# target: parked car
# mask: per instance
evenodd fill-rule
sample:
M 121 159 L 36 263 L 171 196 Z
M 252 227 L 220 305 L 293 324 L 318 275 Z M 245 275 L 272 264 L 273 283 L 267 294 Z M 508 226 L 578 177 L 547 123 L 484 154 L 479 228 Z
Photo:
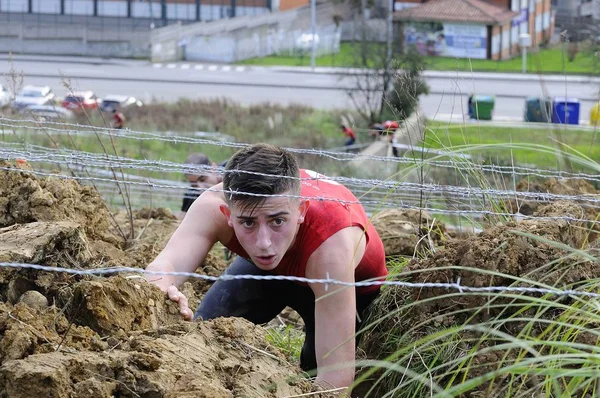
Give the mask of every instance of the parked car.
M 40 86 L 26 85 L 20 92 L 16 97 L 12 105 L 15 109 L 21 109 L 33 105 L 47 105 L 52 103 L 55 99 L 55 95 L 49 86 Z
M 58 120 L 68 120 L 74 118 L 74 113 L 69 110 L 57 105 L 29 105 L 31 106 L 24 107 L 20 109 L 19 113 L 26 115 L 31 115 L 38 119 L 43 120 L 49 120 L 53 121 Z
M 125 95 L 108 95 L 102 99 L 100 106 L 101 111 L 110 112 L 114 109 L 118 109 L 123 110 L 130 107 L 139 107 L 144 106 L 142 102 L 134 97 Z
M 97 109 L 102 101 L 91 91 L 78 91 L 66 96 L 62 102 L 62 106 L 67 109 L 74 111 L 91 110 Z
M 0 84 L 0 108 L 4 108 L 5 106 L 9 105 L 11 97 L 11 93 L 7 88 Z

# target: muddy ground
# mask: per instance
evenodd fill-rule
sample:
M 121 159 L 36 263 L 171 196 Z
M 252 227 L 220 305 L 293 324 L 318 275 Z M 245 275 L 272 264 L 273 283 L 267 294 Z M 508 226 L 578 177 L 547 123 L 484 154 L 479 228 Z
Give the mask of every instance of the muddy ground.
M 164 293 L 136 275 L 82 276 L 26 269 L 1 268 L 0 273 L 0 397 L 240 397 L 284 397 L 310 392 L 311 386 L 295 363 L 290 365 L 278 349 L 268 344 L 264 328 L 236 318 L 199 322 L 181 322 L 176 306 L 167 301 Z M 80 185 L 74 181 L 57 177 L 37 178 L 25 172 L 0 171 L 0 262 L 26 263 L 84 270 L 112 266 L 145 267 L 164 246 L 179 222 L 168 210 L 144 209 L 128 214 L 111 214 L 94 188 Z M 219 275 L 226 266 L 218 249 L 195 271 L 200 274 Z M 193 308 L 210 285 L 198 278 L 185 283 L 182 289 L 188 296 Z M 28 164 L 4 164 L 10 166 L 29 170 Z M 133 220 L 133 239 L 123 239 L 122 234 L 128 237 Z
M 181 322 L 176 306 L 157 288 L 140 279 L 138 275 L 81 276 L 28 269 L 1 268 L 0 273 L 0 397 L 263 397 L 283 397 L 308 393 L 312 387 L 295 364 L 288 363 L 284 354 L 267 342 L 265 328 L 236 318 L 199 322 Z M 61 177 L 37 178 L 27 173 L 28 164 L 1 164 L 25 171 L 0 171 L 0 262 L 28 263 L 83 270 L 112 266 L 145 267 L 164 246 L 180 222 L 166 209 L 142 209 L 128 213 L 111 214 L 95 189 Z M 406 256 L 412 258 L 403 272 L 404 279 L 411 282 L 453 282 L 459 279 L 464 286 L 500 286 L 518 283 L 516 277 L 524 277 L 550 285 L 575 285 L 600 276 L 600 267 L 584 261 L 549 262 L 565 256 L 565 248 L 547 243 L 551 241 L 577 248 L 596 247 L 594 225 L 560 220 L 524 220 L 491 227 L 474 236 L 453 238 L 442 224 L 427 214 L 396 209 L 380 213 L 372 220 L 383 239 L 387 256 Z M 489 306 L 486 296 L 455 293 L 449 298 L 447 289 L 412 289 L 388 287 L 376 302 L 374 317 L 381 321 L 365 334 L 359 350 L 361 357 L 381 359 L 398 349 L 404 338 L 415 340 L 441 328 L 468 323 L 483 322 L 499 314 L 509 317 L 517 308 L 505 305 Z M 594 211 L 572 202 L 535 203 L 526 203 L 531 215 L 582 218 Z M 227 266 L 218 247 L 195 272 L 216 276 Z M 194 309 L 210 285 L 198 278 L 181 287 Z M 586 184 L 558 181 L 536 188 L 545 192 L 567 186 L 571 193 L 597 193 Z M 515 323 L 504 332 L 515 333 L 521 325 Z M 389 333 L 398 333 L 402 339 L 390 340 Z M 504 273 L 503 278 L 491 273 Z

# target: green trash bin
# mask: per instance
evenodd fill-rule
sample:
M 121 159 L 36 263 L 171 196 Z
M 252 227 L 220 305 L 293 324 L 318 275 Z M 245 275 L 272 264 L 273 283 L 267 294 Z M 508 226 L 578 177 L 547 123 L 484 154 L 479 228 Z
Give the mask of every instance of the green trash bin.
M 475 95 L 477 96 L 473 96 L 472 101 L 471 117 L 474 119 L 483 120 L 492 120 L 492 116 L 494 105 L 495 100 L 493 96 Z
M 532 97 L 528 97 L 526 100 L 525 114 L 524 118 L 526 122 L 547 123 L 551 123 L 552 111 L 552 101 L 550 98 Z

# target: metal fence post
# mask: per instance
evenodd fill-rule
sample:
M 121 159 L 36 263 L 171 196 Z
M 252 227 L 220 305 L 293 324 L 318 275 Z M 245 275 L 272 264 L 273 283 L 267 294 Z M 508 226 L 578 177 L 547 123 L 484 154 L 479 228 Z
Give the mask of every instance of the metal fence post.
M 316 0 L 311 0 L 311 29 L 312 33 L 311 50 L 311 68 L 315 69 L 316 65 L 316 52 L 317 48 L 316 47 Z
M 166 0 L 161 0 L 161 17 L 163 26 L 166 26 L 168 22 L 167 11 L 167 7 Z
M 235 17 L 236 15 L 236 0 L 231 0 L 231 13 L 230 17 Z
M 33 0 L 28 0 L 28 12 L 29 14 L 33 13 Z
M 132 16 L 132 2 L 131 0 L 127 0 L 127 18 L 131 18 Z
M 93 15 L 94 17 L 98 16 L 98 0 L 93 0 Z
M 65 0 L 60 0 L 60 15 L 65 15 Z
M 195 16 L 196 21 L 201 21 L 201 0 L 197 0 L 195 1 L 196 5 L 196 18 Z

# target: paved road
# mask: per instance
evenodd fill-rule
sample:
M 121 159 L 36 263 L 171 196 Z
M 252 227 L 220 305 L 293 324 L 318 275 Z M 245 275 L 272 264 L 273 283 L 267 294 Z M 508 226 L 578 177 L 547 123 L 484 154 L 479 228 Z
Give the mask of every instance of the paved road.
M 61 81 L 61 76 L 70 77 L 73 89 L 93 89 L 100 97 L 109 94 L 131 94 L 145 101 L 156 100 L 173 101 L 180 97 L 201 98 L 225 97 L 248 105 L 266 101 L 283 104 L 299 103 L 321 108 L 346 108 L 352 106 L 346 92 L 356 87 L 356 77 L 350 74 L 341 75 L 325 68 L 321 68 L 314 72 L 307 68 L 274 68 L 184 63 L 162 64 L 152 64 L 146 61 L 67 57 L 16 56 L 13 63 L 14 69 L 24 74 L 26 84 L 46 84 L 51 86 L 59 96 L 67 92 Z M 521 120 L 523 113 L 524 99 L 528 96 L 539 96 L 545 91 L 552 96 L 567 96 L 581 99 L 581 119 L 587 121 L 591 105 L 599 99 L 600 79 L 557 76 L 548 76 L 541 79 L 537 75 L 427 72 L 425 77 L 431 88 L 431 94 L 422 98 L 421 105 L 426 116 L 446 120 L 451 117 L 457 121 L 465 112 L 467 93 L 493 94 L 497 97 L 494 116 L 498 120 Z M 0 73 L 5 74 L 9 72 L 10 66 L 7 55 L 0 55 Z

